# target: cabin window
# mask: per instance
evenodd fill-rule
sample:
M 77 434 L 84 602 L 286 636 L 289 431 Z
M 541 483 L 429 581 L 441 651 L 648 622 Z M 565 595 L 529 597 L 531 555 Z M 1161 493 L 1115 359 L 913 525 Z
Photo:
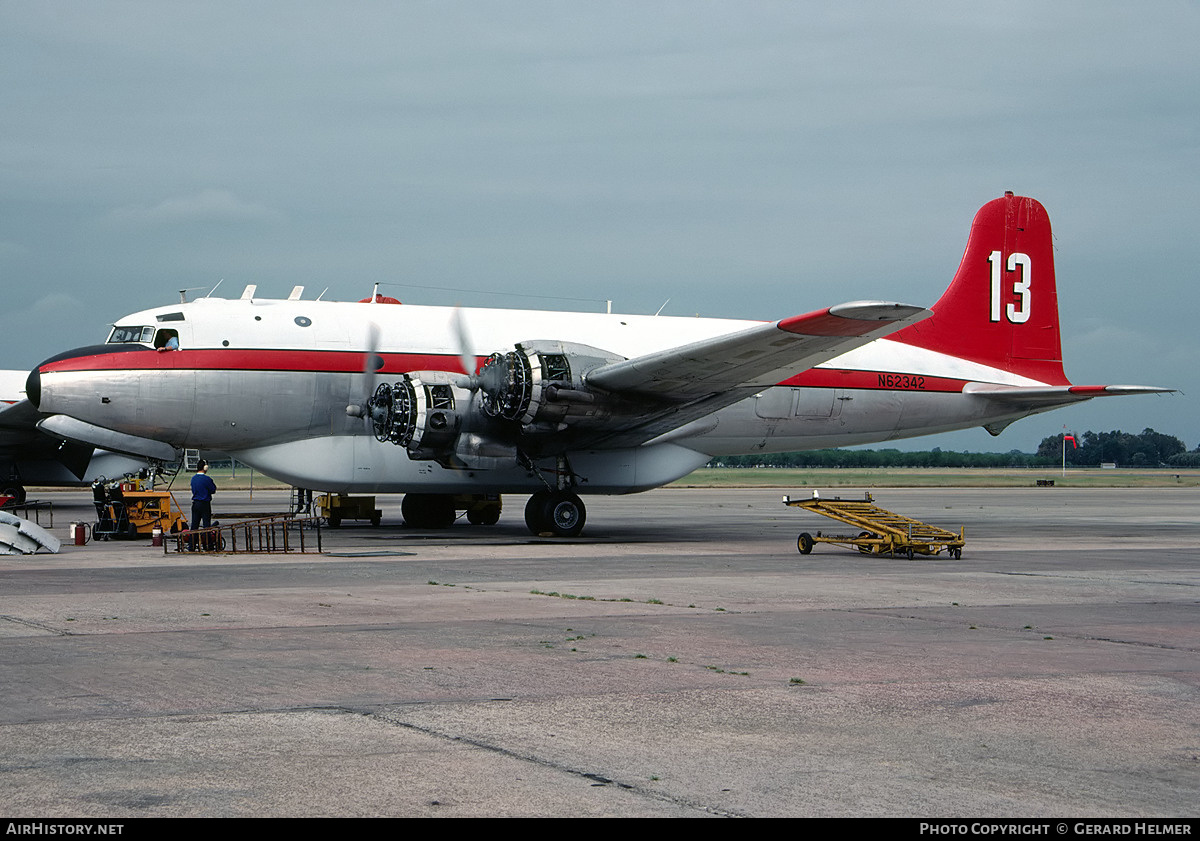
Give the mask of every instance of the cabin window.
M 122 344 L 127 343 L 139 343 L 150 344 L 154 336 L 154 328 L 147 326 L 115 326 L 106 343 Z

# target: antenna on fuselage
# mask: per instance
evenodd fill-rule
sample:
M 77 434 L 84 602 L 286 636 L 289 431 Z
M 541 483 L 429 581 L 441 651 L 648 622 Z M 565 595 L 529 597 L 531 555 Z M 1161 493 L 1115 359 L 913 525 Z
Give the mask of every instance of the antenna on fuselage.
M 191 287 L 179 290 L 180 297 L 181 301 L 180 302 L 184 304 L 188 303 L 186 296 L 188 292 L 193 291 L 204 289 L 204 287 Z
M 218 281 L 218 282 L 209 292 L 205 297 L 210 297 L 223 282 L 223 278 Z

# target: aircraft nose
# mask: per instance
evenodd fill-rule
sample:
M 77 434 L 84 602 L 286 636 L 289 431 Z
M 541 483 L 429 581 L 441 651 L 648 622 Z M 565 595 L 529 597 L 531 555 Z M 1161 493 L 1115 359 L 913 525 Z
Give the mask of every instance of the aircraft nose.
M 41 380 L 39 368 L 34 368 L 31 372 L 26 381 L 26 397 L 35 408 L 40 408 L 41 392 Z
M 43 396 L 41 369 L 45 368 L 52 373 L 55 367 L 55 363 L 69 363 L 76 360 L 119 352 L 134 351 L 146 351 L 143 345 L 118 344 L 112 345 L 97 345 L 78 348 L 54 355 L 44 360 L 31 371 L 26 381 L 26 397 L 34 407 L 40 409 Z

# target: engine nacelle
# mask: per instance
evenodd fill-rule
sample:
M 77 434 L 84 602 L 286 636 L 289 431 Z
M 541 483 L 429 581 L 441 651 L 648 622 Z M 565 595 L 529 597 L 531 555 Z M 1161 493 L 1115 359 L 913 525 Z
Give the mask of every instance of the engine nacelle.
M 492 354 L 481 368 L 476 379 L 482 392 L 480 409 L 486 416 L 516 422 L 525 434 L 561 431 L 569 422 L 589 418 L 607 417 L 611 409 L 604 397 L 588 389 L 583 378 L 592 369 L 624 358 L 599 349 L 574 343 L 551 341 L 531 341 L 516 344 L 514 351 Z
M 471 392 L 457 384 L 459 376 L 441 371 L 424 371 L 404 374 L 398 382 L 380 384 L 367 406 L 376 440 L 404 446 L 413 459 L 436 459 L 453 450 L 455 441 L 463 427 L 465 412 L 471 401 Z
M 538 341 L 517 344 L 514 350 L 491 355 L 474 378 L 444 371 L 421 371 L 404 374 L 398 381 L 381 383 L 368 402 L 366 412 L 377 440 L 405 447 L 412 460 L 436 460 L 447 466 L 485 469 L 518 463 L 520 451 L 537 451 L 550 435 L 575 427 L 583 428 L 611 417 L 615 403 L 607 394 L 590 390 L 583 379 L 591 369 L 624 358 L 584 345 L 562 342 Z

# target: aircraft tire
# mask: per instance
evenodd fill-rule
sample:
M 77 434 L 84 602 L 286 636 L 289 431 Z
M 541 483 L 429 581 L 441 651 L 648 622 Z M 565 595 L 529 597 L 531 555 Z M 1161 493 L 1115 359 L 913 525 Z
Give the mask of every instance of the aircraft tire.
M 20 485 L 10 485 L 0 490 L 0 495 L 13 497 L 13 503 L 17 505 L 25 504 L 26 498 L 26 491 L 24 487 Z
M 495 525 L 499 520 L 501 513 L 500 505 L 494 504 L 475 505 L 467 510 L 467 521 L 473 525 Z
M 447 494 L 409 494 L 405 495 L 402 501 L 402 513 L 405 523 L 411 527 L 427 529 L 442 529 L 451 527 L 457 515 L 452 496 Z
M 578 495 L 568 491 L 539 491 L 531 496 L 526 506 L 525 515 L 527 526 L 533 534 L 543 534 L 548 532 L 557 537 L 574 537 L 580 535 L 586 520 L 586 507 Z
M 550 496 L 549 491 L 539 491 L 530 496 L 525 508 L 525 523 L 532 534 L 537 535 L 550 530 L 546 509 Z

